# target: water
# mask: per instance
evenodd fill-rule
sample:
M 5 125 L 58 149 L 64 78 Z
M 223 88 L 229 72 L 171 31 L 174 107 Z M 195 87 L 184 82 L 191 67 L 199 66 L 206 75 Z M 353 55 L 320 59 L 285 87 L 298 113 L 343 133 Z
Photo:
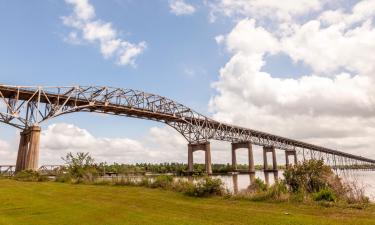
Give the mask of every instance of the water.
M 275 178 L 282 179 L 283 177 L 283 171 L 279 171 L 278 174 L 271 172 L 266 174 L 262 171 L 258 171 L 253 175 L 248 174 L 228 175 L 218 175 L 213 177 L 219 178 L 222 180 L 226 188 L 230 191 L 234 193 L 244 190 L 246 190 L 251 183 L 251 180 L 254 180 L 254 178 L 259 178 L 269 184 L 273 184 L 275 182 Z M 375 171 L 338 171 L 339 176 L 345 181 L 350 182 L 354 182 L 360 187 L 364 187 L 365 195 L 369 197 L 374 203 L 375 199 Z

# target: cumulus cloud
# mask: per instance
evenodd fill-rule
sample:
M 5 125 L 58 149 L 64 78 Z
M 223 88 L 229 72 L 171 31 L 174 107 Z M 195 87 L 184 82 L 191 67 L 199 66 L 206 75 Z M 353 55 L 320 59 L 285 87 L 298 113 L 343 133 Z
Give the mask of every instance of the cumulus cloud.
M 325 0 L 301 0 L 297 1 L 293 0 L 286 0 L 282 1 L 274 0 L 215 0 L 209 4 L 211 11 L 211 19 L 214 20 L 218 14 L 223 15 L 230 17 L 246 17 L 250 16 L 257 19 L 266 18 L 273 20 L 282 21 L 291 21 L 294 17 L 303 15 L 312 11 L 316 11 L 320 9 L 324 6 L 327 1 Z
M 375 26 L 371 23 L 374 18 L 373 11 L 366 9 L 371 7 L 373 1 L 361 1 L 346 11 L 338 7 L 336 14 L 329 15 L 330 11 L 319 13 L 316 18 L 300 23 L 297 19 L 290 22 L 288 32 L 280 33 L 277 29 L 273 30 L 254 19 L 241 19 L 229 34 L 216 38 L 232 55 L 229 61 L 221 68 L 219 79 L 213 85 L 218 94 L 211 99 L 210 106 L 215 118 L 240 125 L 299 139 L 353 153 L 375 158 L 375 153 L 372 149 L 372 145 L 375 141 L 375 77 L 374 52 L 375 48 L 374 39 Z M 282 78 L 276 74 L 271 74 L 262 70 L 267 63 L 267 55 L 284 54 L 296 62 L 301 62 L 313 72 L 309 74 L 292 75 Z M 342 20 L 340 12 L 348 14 L 342 18 L 351 18 Z M 279 28 L 284 26 L 284 23 L 278 23 Z M 251 1 L 245 1 L 252 7 Z
M 86 130 L 78 127 L 72 124 L 59 123 L 48 126 L 46 130 L 42 132 L 41 139 L 41 164 L 47 164 L 52 162 L 61 163 L 61 157 L 66 155 L 69 152 L 89 152 L 95 158 L 97 162 L 101 162 L 105 161 L 110 163 L 114 162 L 123 163 L 150 162 L 184 162 L 186 144 L 183 138 L 174 133 L 175 131 L 171 129 L 154 127 L 150 128 L 147 137 L 138 139 L 122 138 L 114 138 L 96 137 Z
M 104 58 L 115 58 L 116 63 L 119 65 L 135 65 L 135 60 L 146 48 L 146 43 L 142 42 L 135 44 L 119 37 L 119 31 L 114 28 L 110 22 L 106 22 L 96 18 L 94 7 L 90 4 L 88 0 L 65 0 L 65 2 L 73 7 L 73 13 L 68 16 L 63 16 L 62 19 L 64 25 L 73 29 L 65 39 L 70 43 L 77 44 L 86 43 L 98 45 Z
M 17 143 L 12 143 L 8 141 L 2 140 L 0 140 L 0 158 L 1 160 L 0 165 L 6 165 L 4 164 L 10 165 L 14 165 L 17 155 L 17 150 L 16 152 L 17 147 L 14 145 Z
M 170 8 L 170 12 L 178 16 L 181 15 L 190 15 L 194 13 L 195 13 L 196 10 L 194 6 L 185 2 L 184 0 L 170 0 L 169 6 Z

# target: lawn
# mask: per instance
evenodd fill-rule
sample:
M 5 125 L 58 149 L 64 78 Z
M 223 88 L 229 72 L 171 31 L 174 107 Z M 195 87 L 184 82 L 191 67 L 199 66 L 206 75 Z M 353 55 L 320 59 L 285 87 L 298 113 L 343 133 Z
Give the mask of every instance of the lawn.
M 244 200 L 230 200 L 219 198 L 194 198 L 178 193 L 156 189 L 137 187 L 78 185 L 50 182 L 34 183 L 16 181 L 5 179 L 0 179 L 0 224 L 35 224 L 39 225 L 46 224 L 78 224 L 83 225 L 92 224 L 192 224 L 196 225 L 201 224 L 313 224 L 375 224 L 375 206 L 373 205 L 363 210 L 354 209 L 330 208 L 292 203 L 274 203 L 252 202 Z

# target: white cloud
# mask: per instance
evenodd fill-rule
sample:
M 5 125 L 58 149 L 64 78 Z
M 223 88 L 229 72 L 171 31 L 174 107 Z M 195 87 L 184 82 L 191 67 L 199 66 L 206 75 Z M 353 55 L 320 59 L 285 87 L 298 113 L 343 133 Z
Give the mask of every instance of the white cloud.
M 303 15 L 304 14 L 321 9 L 327 1 L 325 0 L 285 0 L 281 1 L 277 0 L 216 0 L 210 3 L 209 3 L 211 10 L 211 14 L 213 21 L 218 13 L 230 17 L 249 17 L 259 19 L 263 18 L 267 18 L 272 20 L 289 21 L 294 17 Z
M 180 15 L 189 15 L 193 14 L 196 10 L 194 6 L 185 2 L 184 0 L 170 0 L 169 6 L 170 8 L 170 12 L 174 14 L 179 16 Z
M 61 157 L 66 155 L 69 152 L 89 152 L 95 158 L 97 162 L 101 162 L 105 161 L 110 163 L 114 162 L 123 163 L 148 162 L 161 162 L 184 161 L 185 151 L 180 151 L 185 149 L 185 142 L 183 138 L 176 134 L 174 130 L 154 127 L 150 129 L 148 136 L 140 141 L 135 139 L 123 138 L 114 138 L 94 137 L 91 133 L 72 124 L 59 123 L 51 125 L 42 133 L 41 140 L 41 164 L 61 163 Z
M 135 65 L 135 60 L 146 48 L 146 42 L 141 42 L 137 44 L 132 43 L 119 37 L 118 31 L 114 29 L 111 23 L 96 19 L 95 10 L 93 6 L 86 0 L 66 0 L 66 3 L 73 6 L 73 13 L 69 16 L 61 17 L 64 25 L 73 29 L 65 40 L 74 44 L 79 44 L 85 42 L 99 45 L 102 55 L 106 58 L 115 58 L 117 64 L 122 65 Z
M 240 125 L 306 141 L 369 157 L 375 158 L 375 153 L 372 149 L 372 145 L 375 141 L 375 66 L 374 62 L 375 40 L 375 28 L 371 22 L 373 18 L 372 11 L 359 6 L 364 5 L 371 7 L 370 0 L 357 3 L 348 13 L 341 17 L 340 11 L 317 14 L 317 18 L 298 24 L 297 19 L 290 23 L 288 32 L 278 32 L 286 23 L 278 23 L 278 28 L 273 30 L 252 19 L 241 19 L 230 33 L 219 38 L 219 43 L 223 44 L 232 55 L 229 61 L 221 68 L 219 80 L 212 85 L 218 93 L 210 100 L 210 106 L 215 118 Z M 279 78 L 277 74 L 271 74 L 263 71 L 263 67 L 267 64 L 266 57 L 271 54 L 284 54 L 295 61 L 299 61 L 312 69 L 313 73 L 285 78 Z M 358 14 L 358 10 L 362 12 L 361 17 L 352 15 Z
M 16 148 L 15 143 L 7 142 L 9 141 L 0 140 L 0 158 L 1 160 L 0 165 L 14 165 L 17 155 L 17 150 L 16 152 L 17 146 Z
M 346 27 L 347 27 L 359 22 L 362 22 L 374 16 L 375 14 L 375 0 L 364 0 L 359 2 L 353 6 L 350 13 L 346 13 L 344 9 L 341 8 L 333 10 L 328 10 L 323 12 L 319 18 L 320 20 L 329 25 L 334 25 L 332 24 L 340 25 Z
M 368 21 L 352 29 L 342 29 L 340 26 L 332 25 L 323 29 L 319 21 L 312 20 L 295 29 L 294 34 L 289 37 L 284 38 L 283 42 L 285 50 L 295 61 L 301 60 L 315 71 L 321 73 L 333 73 L 338 70 L 344 68 L 350 71 L 363 73 L 367 74 L 375 72 L 375 65 L 373 64 L 375 57 L 372 53 L 375 49 L 375 30 L 372 23 Z

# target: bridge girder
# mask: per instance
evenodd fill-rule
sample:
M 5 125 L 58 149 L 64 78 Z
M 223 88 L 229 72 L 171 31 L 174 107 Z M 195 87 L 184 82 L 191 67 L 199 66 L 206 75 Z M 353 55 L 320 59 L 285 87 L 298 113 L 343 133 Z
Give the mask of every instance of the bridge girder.
M 375 160 L 370 159 L 323 147 L 310 144 L 287 138 L 255 130 L 218 122 L 194 111 L 186 106 L 167 98 L 157 95 L 131 89 L 91 86 L 44 87 L 0 85 L 0 121 L 18 128 L 23 129 L 36 125 L 58 116 L 70 113 L 79 112 L 93 112 L 151 120 L 162 122 L 172 127 L 185 137 L 189 143 L 202 143 L 212 139 L 236 143 L 241 142 L 250 142 L 253 144 L 261 146 L 272 146 L 278 149 L 298 151 L 302 154 L 306 151 L 310 151 L 313 156 L 320 154 L 321 159 L 323 154 L 371 164 L 375 164 Z

